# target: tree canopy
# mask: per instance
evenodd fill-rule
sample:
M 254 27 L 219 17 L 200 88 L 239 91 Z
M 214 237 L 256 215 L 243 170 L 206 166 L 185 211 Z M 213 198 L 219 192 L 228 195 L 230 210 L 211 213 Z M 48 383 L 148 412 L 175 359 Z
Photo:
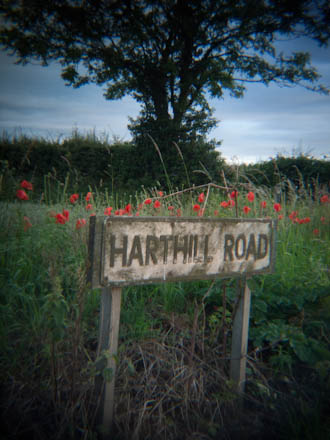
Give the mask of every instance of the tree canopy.
M 265 84 L 276 83 L 282 86 L 301 85 L 315 91 L 330 92 L 319 83 L 319 76 L 316 70 L 310 63 L 309 53 L 298 52 L 287 55 L 277 52 L 276 43 L 279 38 L 295 38 L 305 36 L 317 41 L 321 45 L 326 45 L 329 39 L 330 8 L 328 0 L 196 0 L 1 0 L 1 29 L 0 44 L 8 51 L 18 57 L 18 63 L 26 63 L 35 60 L 44 65 L 57 60 L 62 66 L 62 77 L 69 86 L 78 87 L 91 83 L 105 86 L 105 99 L 114 100 L 130 95 L 142 105 L 141 117 L 132 122 L 132 129 L 135 134 L 152 127 L 158 126 L 158 134 L 171 133 L 170 140 L 179 140 L 182 133 L 190 139 L 198 134 L 204 136 L 216 123 L 211 117 L 212 111 L 208 104 L 208 96 L 222 98 L 226 89 L 235 97 L 243 96 L 247 82 L 259 82 Z

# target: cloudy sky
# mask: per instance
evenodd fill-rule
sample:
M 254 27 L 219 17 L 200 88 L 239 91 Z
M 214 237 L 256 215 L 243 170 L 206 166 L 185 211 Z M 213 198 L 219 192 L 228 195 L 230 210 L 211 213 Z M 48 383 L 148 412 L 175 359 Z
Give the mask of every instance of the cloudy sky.
M 225 100 L 212 100 L 211 105 L 215 110 L 214 116 L 219 120 L 218 127 L 211 132 L 209 137 L 223 141 L 219 151 L 228 161 L 251 162 L 269 159 L 277 154 L 308 153 L 316 157 L 330 157 L 330 97 L 311 92 L 300 87 L 282 88 L 274 85 L 267 87 L 261 84 L 249 84 L 244 99 L 235 99 L 225 95 Z M 119 101 L 106 101 L 101 87 L 90 85 L 75 89 L 65 86 L 60 76 L 60 68 L 55 63 L 48 67 L 33 65 L 20 66 L 14 64 L 15 59 L 0 51 L 0 132 L 15 133 L 23 132 L 32 136 L 41 136 L 53 139 L 70 135 L 73 129 L 78 129 L 82 134 L 94 129 L 98 135 L 107 134 L 110 139 L 115 136 L 123 140 L 130 140 L 130 134 L 127 128 L 128 117 L 136 117 L 140 109 L 139 105 L 131 98 L 126 98 Z M 306 50 L 311 53 L 312 63 L 322 75 L 321 83 L 330 88 L 330 48 L 323 49 L 306 41 L 281 43 L 284 50 Z

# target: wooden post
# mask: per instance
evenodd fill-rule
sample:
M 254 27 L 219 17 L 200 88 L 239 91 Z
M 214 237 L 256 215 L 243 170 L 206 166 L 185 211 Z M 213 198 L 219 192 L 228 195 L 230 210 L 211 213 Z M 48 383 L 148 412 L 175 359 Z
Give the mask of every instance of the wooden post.
M 248 342 L 249 316 L 250 312 L 251 294 L 250 290 L 246 282 L 246 278 L 244 277 L 237 280 L 237 292 L 238 302 L 233 324 L 232 337 L 231 359 L 230 368 L 230 379 L 234 381 L 236 385 L 236 388 L 239 393 L 243 393 L 245 388 L 246 374 L 246 361 Z
M 99 379 L 96 388 L 98 388 L 102 397 L 100 408 L 101 430 L 103 435 L 106 436 L 111 432 L 113 422 L 114 404 L 114 395 L 116 364 L 116 357 L 118 346 L 119 327 L 120 319 L 121 295 L 122 289 L 118 287 L 106 287 L 102 289 L 100 319 L 100 328 L 98 352 L 98 357 L 102 357 L 96 368 L 102 372 L 106 372 L 105 377 L 110 376 L 110 380 L 104 380 L 103 375 L 99 375 Z

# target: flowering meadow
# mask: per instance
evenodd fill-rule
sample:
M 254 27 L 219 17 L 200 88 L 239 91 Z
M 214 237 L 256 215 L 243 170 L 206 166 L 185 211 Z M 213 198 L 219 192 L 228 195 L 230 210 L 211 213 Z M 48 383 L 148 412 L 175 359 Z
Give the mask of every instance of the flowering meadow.
M 99 374 L 97 353 L 100 291 L 91 288 L 86 279 L 88 268 L 88 226 L 90 216 L 152 216 L 238 218 L 277 218 L 277 252 L 275 273 L 251 278 L 248 282 L 252 293 L 246 387 L 243 407 L 229 379 L 229 363 L 232 321 L 236 310 L 235 280 L 198 281 L 127 287 L 123 292 L 116 386 L 114 439 L 229 439 L 243 438 L 294 439 L 329 439 L 330 434 L 330 195 L 326 189 L 315 187 L 313 192 L 287 185 L 274 195 L 271 189 L 247 184 L 210 184 L 169 192 L 162 188 L 152 188 L 121 199 L 117 195 L 96 191 L 61 193 L 57 200 L 36 196 L 33 179 L 17 181 L 12 201 L 1 203 L 0 235 L 1 347 L 0 363 L 2 382 L 1 427 L 3 439 L 97 439 L 100 398 L 94 391 L 94 382 Z

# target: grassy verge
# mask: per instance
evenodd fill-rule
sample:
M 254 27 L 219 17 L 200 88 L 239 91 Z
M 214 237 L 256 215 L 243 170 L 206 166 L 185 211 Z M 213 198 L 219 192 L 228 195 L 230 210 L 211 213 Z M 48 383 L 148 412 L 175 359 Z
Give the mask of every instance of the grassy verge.
M 210 185 L 169 194 L 155 190 L 138 193 L 124 199 L 106 193 L 80 194 L 76 197 L 62 193 L 52 199 L 52 205 L 33 200 L 33 190 L 22 187 L 29 198 L 1 204 L 0 237 L 0 313 L 1 349 L 0 368 L 2 380 L 1 427 L 4 439 L 22 439 L 29 436 L 40 439 L 98 438 L 96 415 L 100 397 L 94 393 L 100 293 L 86 285 L 88 219 L 90 215 L 181 215 L 254 218 L 270 216 L 278 218 L 277 264 L 275 274 L 254 277 L 249 283 L 253 294 L 252 301 L 248 363 L 248 378 L 244 408 L 240 406 L 228 377 L 232 318 L 235 311 L 235 286 L 233 280 L 218 280 L 213 282 L 175 283 L 125 288 L 123 297 L 116 389 L 116 439 L 214 439 L 259 438 L 296 439 L 329 439 L 330 343 L 330 324 L 329 235 L 330 205 L 326 193 L 308 194 L 291 189 L 275 202 L 269 190 L 248 185 L 239 187 L 236 195 L 226 181 L 226 186 Z

